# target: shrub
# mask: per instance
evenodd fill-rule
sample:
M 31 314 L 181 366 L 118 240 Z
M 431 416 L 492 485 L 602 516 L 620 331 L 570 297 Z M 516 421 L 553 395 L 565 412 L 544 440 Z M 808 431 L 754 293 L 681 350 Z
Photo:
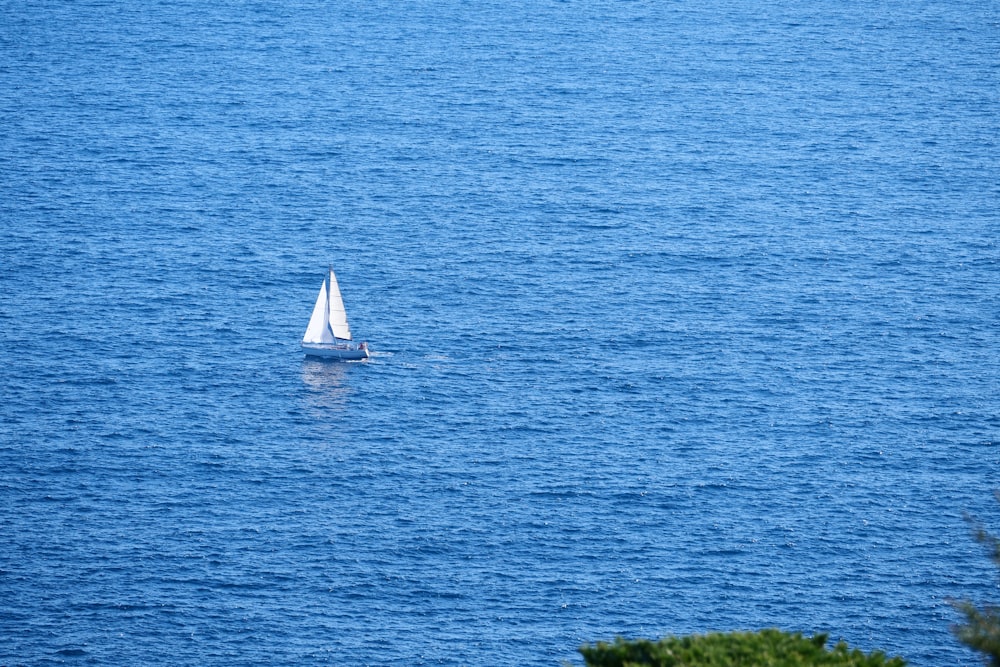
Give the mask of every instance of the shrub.
M 773 629 L 767 629 L 757 632 L 715 633 L 677 637 L 667 637 L 658 641 L 617 639 L 612 643 L 600 642 L 580 648 L 588 667 L 805 667 L 822 666 L 845 667 L 905 667 L 905 661 L 898 657 L 889 658 L 877 651 L 867 656 L 858 650 L 850 650 L 844 642 L 839 642 L 830 650 L 825 648 L 827 636 L 822 634 L 807 638 L 798 633 L 792 634 Z
M 968 600 L 954 603 L 955 607 L 965 616 L 965 623 L 953 626 L 952 630 L 962 643 L 984 654 L 987 663 L 993 667 L 1000 667 L 1000 608 L 988 605 L 980 609 Z M 975 539 L 986 546 L 994 563 L 1000 568 L 1000 538 L 987 532 L 983 526 L 970 517 L 966 519 L 975 527 Z M 1000 501 L 1000 492 L 994 492 L 995 497 Z

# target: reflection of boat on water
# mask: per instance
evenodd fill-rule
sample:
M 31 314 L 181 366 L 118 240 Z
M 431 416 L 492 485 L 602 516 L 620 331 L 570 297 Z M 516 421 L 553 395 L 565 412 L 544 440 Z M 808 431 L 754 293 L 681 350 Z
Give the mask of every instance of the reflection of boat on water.
M 319 293 L 301 345 L 303 351 L 306 355 L 330 359 L 353 360 L 361 360 L 370 357 L 366 341 L 359 344 L 353 343 L 344 305 L 335 274 L 331 267 Z
M 307 391 L 302 394 L 305 407 L 311 410 L 319 410 L 326 414 L 332 411 L 344 411 L 350 403 L 351 387 L 347 380 L 347 374 L 350 370 L 349 365 L 338 363 L 329 363 L 323 359 L 307 355 L 301 366 L 301 377 Z

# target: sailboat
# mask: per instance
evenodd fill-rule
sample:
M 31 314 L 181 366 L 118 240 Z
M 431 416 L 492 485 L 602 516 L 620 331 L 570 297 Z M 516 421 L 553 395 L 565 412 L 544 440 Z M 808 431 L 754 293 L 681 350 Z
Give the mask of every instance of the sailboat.
M 335 274 L 331 267 L 321 287 L 301 345 L 303 352 L 309 356 L 347 360 L 360 360 L 370 357 L 366 341 L 359 344 L 353 343 L 344 305 Z

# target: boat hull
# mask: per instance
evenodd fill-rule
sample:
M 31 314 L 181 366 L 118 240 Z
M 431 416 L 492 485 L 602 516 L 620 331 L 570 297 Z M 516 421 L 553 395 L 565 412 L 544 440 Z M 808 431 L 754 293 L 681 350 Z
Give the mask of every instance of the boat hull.
M 351 360 L 361 360 L 369 358 L 370 355 L 367 346 L 310 344 L 302 343 L 301 346 L 305 355 L 310 356 L 328 359 Z

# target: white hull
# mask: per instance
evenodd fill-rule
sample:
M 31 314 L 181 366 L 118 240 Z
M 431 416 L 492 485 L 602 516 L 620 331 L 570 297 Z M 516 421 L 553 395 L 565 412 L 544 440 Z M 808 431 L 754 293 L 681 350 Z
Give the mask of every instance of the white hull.
M 361 360 L 369 358 L 369 353 L 366 347 L 354 345 L 336 344 L 320 344 L 302 343 L 301 346 L 303 351 L 306 355 L 330 359 L 351 360 Z

